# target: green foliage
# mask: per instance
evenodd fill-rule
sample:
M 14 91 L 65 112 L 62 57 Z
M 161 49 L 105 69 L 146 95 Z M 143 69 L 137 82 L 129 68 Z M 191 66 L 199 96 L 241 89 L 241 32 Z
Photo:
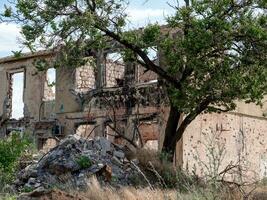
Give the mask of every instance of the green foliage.
M 86 156 L 83 155 L 79 157 L 76 161 L 80 167 L 81 169 L 85 169 L 90 167 L 91 165 L 92 167 L 92 161 Z
M 22 56 L 22 51 L 12 51 L 12 52 L 14 56 L 14 57 L 19 58 Z
M 21 191 L 21 192 L 25 193 L 29 193 L 33 191 L 35 189 L 29 186 L 24 186 Z
M 18 197 L 14 195 L 10 195 L 9 194 L 2 196 L 0 194 L 0 199 L 3 200 L 16 200 L 17 198 Z
M 30 147 L 31 142 L 29 138 L 27 136 L 21 137 L 19 133 L 12 133 L 10 137 L 3 139 L 0 140 L 0 182 L 3 186 L 7 183 L 11 182 L 13 180 L 15 171 L 16 171 L 19 158 L 22 156 L 26 149 Z
M 3 14 L 5 17 L 11 17 L 12 13 L 12 11 L 11 7 L 7 7 L 5 4 L 4 8 L 5 6 L 5 10 Z

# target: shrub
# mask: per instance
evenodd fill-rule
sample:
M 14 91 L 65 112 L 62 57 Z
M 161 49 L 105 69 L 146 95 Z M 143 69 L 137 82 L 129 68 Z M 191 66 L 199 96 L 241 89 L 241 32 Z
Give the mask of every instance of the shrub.
M 90 167 L 91 165 L 92 167 L 92 161 L 86 156 L 83 155 L 79 157 L 76 161 L 80 167 L 81 169 L 85 169 Z
M 23 154 L 27 148 L 29 148 L 31 143 L 29 138 L 26 136 L 21 137 L 19 133 L 12 133 L 10 137 L 6 138 L 0 140 L 0 188 L 2 188 L 7 184 L 11 182 L 14 178 L 15 172 L 17 168 L 19 159 Z

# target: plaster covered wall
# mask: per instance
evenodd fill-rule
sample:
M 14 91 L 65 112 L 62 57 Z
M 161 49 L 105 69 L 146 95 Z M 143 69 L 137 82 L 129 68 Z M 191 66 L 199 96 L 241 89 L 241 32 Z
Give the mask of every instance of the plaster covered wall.
M 267 176 L 267 119 L 262 117 L 258 117 L 235 113 L 215 114 L 201 114 L 187 129 L 183 138 L 183 166 L 190 171 L 196 170 L 197 174 L 203 175 L 211 170 L 215 159 L 220 160 L 218 171 L 220 172 L 225 169 L 227 165 L 231 164 L 233 165 L 240 164 L 245 171 L 244 173 L 249 177 L 260 179 Z
M 39 117 L 39 110 L 43 99 L 44 93 L 44 81 L 46 78 L 46 74 L 37 71 L 35 67 L 32 64 L 34 59 L 28 59 L 23 61 L 0 64 L 0 75 L 1 79 L 0 98 L 0 116 L 4 111 L 5 98 L 6 100 L 10 88 L 9 84 L 13 84 L 8 81 L 9 74 L 20 72 L 24 72 L 24 91 L 23 95 L 24 109 L 24 116 L 29 118 L 33 121 L 37 121 Z
M 7 73 L 4 67 L 0 63 L 0 78 L 1 82 L 0 87 L 0 116 L 3 116 L 4 114 L 4 109 L 5 111 L 4 105 L 7 94 L 8 86 L 8 82 Z

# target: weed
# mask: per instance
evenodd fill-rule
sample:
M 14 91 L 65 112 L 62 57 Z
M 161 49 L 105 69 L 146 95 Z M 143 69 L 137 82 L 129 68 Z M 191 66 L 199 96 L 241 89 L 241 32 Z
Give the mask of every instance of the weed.
M 76 161 L 80 167 L 81 169 L 85 169 L 90 167 L 91 165 L 92 167 L 92 161 L 86 156 L 83 155 L 79 157 Z

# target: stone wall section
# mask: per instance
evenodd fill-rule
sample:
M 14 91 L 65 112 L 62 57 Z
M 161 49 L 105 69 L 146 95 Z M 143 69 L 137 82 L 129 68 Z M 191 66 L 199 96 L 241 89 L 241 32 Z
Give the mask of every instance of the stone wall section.
M 106 87 L 113 87 L 118 86 L 117 81 L 117 79 L 124 79 L 125 65 L 121 62 L 117 61 L 115 62 L 111 60 L 107 59 L 106 64 Z
M 158 78 L 157 74 L 149 70 L 148 71 L 143 67 L 139 65 L 138 65 L 137 69 L 138 68 L 137 72 L 138 80 L 139 83 L 144 83 L 152 81 L 156 81 Z
M 76 86 L 76 91 L 79 92 L 86 92 L 90 90 L 95 89 L 96 82 L 94 69 L 93 66 L 87 65 L 80 67 L 76 69 L 75 80 Z

